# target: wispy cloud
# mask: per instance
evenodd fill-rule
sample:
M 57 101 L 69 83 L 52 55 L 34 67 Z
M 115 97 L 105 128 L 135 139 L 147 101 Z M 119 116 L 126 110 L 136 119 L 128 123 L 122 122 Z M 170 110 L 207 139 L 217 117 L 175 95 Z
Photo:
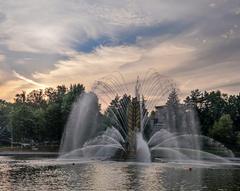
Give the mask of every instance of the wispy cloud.
M 187 92 L 194 88 L 211 89 L 219 88 L 228 92 L 235 93 L 240 89 L 237 71 L 240 70 L 239 60 L 240 34 L 240 3 L 235 0 L 203 0 L 199 1 L 185 0 L 171 0 L 167 1 L 151 0 L 125 0 L 121 1 L 105 0 L 90 1 L 86 0 L 73 1 L 55 0 L 50 1 L 26 0 L 19 1 L 11 0 L 6 1 L 0 0 L 0 88 L 5 90 L 0 92 L 0 97 L 10 97 L 14 91 L 27 90 L 36 87 L 54 86 L 63 83 L 67 84 L 81 82 L 90 87 L 94 80 L 114 71 L 125 72 L 128 79 L 133 78 L 138 73 L 143 73 L 150 68 L 156 68 L 159 72 L 172 77 L 178 81 L 183 91 Z
M 15 71 L 13 71 L 14 76 L 28 83 L 36 86 L 40 88 L 46 88 L 47 86 L 43 84 L 39 83 L 35 81 L 25 77 L 21 75 Z

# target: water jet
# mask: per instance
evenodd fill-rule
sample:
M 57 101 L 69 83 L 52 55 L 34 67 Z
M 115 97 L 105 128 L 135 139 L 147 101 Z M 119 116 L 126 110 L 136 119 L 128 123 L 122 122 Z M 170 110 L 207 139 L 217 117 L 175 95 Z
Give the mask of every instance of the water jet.
M 95 82 L 90 93 L 84 93 L 80 95 L 78 100 L 73 104 L 72 111 L 69 117 L 62 140 L 59 158 L 82 158 L 106 160 L 120 160 L 144 162 L 159 161 L 204 161 L 225 162 L 229 161 L 224 157 L 234 157 L 233 153 L 222 144 L 208 137 L 199 134 L 199 124 L 194 109 L 188 105 L 180 104 L 173 106 L 166 103 L 167 98 L 178 91 L 176 85 L 173 80 L 156 72 L 147 72 L 144 78 L 137 77 L 137 81 L 128 83 L 128 85 L 121 74 L 107 76 Z M 221 150 L 221 155 L 216 155 L 203 149 L 202 144 L 213 150 Z M 99 105 L 104 109 L 100 112 Z M 154 119 L 161 120 L 155 123 Z

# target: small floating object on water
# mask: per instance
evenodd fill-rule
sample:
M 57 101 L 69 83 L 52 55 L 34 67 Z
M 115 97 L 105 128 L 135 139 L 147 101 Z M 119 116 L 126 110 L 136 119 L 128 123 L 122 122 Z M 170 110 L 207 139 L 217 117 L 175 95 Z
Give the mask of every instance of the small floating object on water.
M 191 171 L 192 171 L 192 168 L 190 166 L 188 170 Z
M 75 163 L 72 163 L 72 165 L 75 165 Z

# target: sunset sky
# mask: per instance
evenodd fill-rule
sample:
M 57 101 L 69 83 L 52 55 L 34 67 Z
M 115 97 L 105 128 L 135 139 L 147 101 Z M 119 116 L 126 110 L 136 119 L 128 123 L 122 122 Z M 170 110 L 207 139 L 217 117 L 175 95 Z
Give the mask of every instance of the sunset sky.
M 212 90 L 219 89 L 227 93 L 240 93 L 240 0 L 123 0 L 119 1 L 111 0 L 0 0 L 0 99 L 11 100 L 15 94 L 23 90 L 27 91 L 61 84 L 82 83 L 90 90 L 91 86 L 95 80 L 116 71 L 121 72 L 129 81 L 139 75 L 143 75 L 149 68 L 153 68 L 160 73 L 176 80 L 181 91 L 185 94 L 189 93 L 191 89 Z

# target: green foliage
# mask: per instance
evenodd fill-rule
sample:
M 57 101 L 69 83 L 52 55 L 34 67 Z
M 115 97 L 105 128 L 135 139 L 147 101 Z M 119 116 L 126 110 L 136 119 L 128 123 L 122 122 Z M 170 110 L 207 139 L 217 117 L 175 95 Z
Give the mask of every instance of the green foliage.
M 16 94 L 15 99 L 14 99 L 16 103 L 25 103 L 27 98 L 26 92 L 24 91 L 21 92 L 23 93 Z
M 47 131 L 45 137 L 46 140 L 53 141 L 60 141 L 62 132 L 65 124 L 65 120 L 64 122 L 63 119 L 61 111 L 61 105 L 57 103 L 51 103 L 53 104 L 49 104 L 45 112 L 45 116 Z
M 204 135 L 208 135 L 209 131 L 209 130 L 213 125 L 215 121 L 219 120 L 219 119 L 222 115 L 226 113 L 226 108 L 228 104 L 226 95 L 221 93 L 220 91 L 213 91 L 209 93 L 205 91 L 206 92 L 202 92 L 198 90 L 196 90 L 191 92 L 191 95 L 186 98 L 184 102 L 187 104 L 191 104 L 197 110 L 198 114 L 201 124 L 201 128 L 202 132 Z
M 37 142 L 43 142 L 47 136 L 48 135 L 47 122 L 45 111 L 45 110 L 41 108 L 36 110 L 33 113 L 35 124 L 34 122 L 33 133 L 33 140 L 35 140 Z
M 227 94 L 223 94 L 219 91 L 206 92 L 202 92 L 199 90 L 195 90 L 183 101 L 187 104 L 191 104 L 197 111 L 201 126 L 201 133 L 205 135 L 210 136 L 227 145 L 231 148 L 235 149 L 235 146 L 238 145 L 239 137 L 238 135 L 240 131 L 240 95 L 232 95 L 228 96 Z M 222 127 L 224 123 L 225 127 Z
M 215 122 L 212 128 L 210 129 L 209 134 L 212 137 L 217 140 L 221 142 L 224 142 L 230 144 L 232 143 L 233 135 L 233 122 L 230 115 L 228 114 L 223 114 L 225 115 L 221 116 L 219 120 Z
M 58 86 L 55 88 L 47 88 L 44 90 L 34 90 L 28 94 L 24 91 L 18 94 L 16 94 L 14 103 L 9 103 L 3 100 L 0 100 L 0 128 L 4 128 L 7 132 L 12 132 L 14 142 L 29 142 L 33 140 L 35 142 L 54 141 L 60 142 L 61 136 L 73 103 L 75 102 L 79 95 L 85 91 L 83 84 L 74 84 L 68 88 L 63 85 Z M 203 92 L 197 89 L 191 92 L 191 93 L 184 101 L 186 105 L 189 105 L 197 111 L 200 122 L 201 129 L 201 133 L 205 135 L 210 136 L 225 144 L 231 148 L 240 147 L 240 95 L 231 95 L 223 94 L 219 91 Z M 104 129 L 113 125 L 121 131 L 123 131 L 121 127 L 126 127 L 126 122 L 128 106 L 131 101 L 131 96 L 125 95 L 122 97 L 116 97 L 109 105 L 104 114 L 101 115 L 101 123 Z M 167 104 L 171 111 L 170 117 L 175 117 L 170 121 L 175 121 L 176 129 L 182 118 L 177 115 L 179 100 L 176 90 L 173 90 L 169 96 Z
M 79 84 L 75 84 L 70 86 L 70 90 L 63 96 L 61 110 L 65 117 L 66 115 L 66 118 L 69 114 L 71 110 L 72 103 L 76 101 L 77 97 L 82 93 L 83 93 L 85 89 L 83 85 Z
M 84 86 L 80 84 L 73 84 L 68 89 L 65 85 L 58 86 L 55 88 L 47 88 L 44 90 L 34 90 L 28 94 L 23 91 L 22 93 L 16 94 L 15 98 L 15 102 L 11 104 L 3 100 L 0 100 L 0 127 L 4 127 L 8 129 L 12 133 L 14 142 L 39 142 L 50 141 L 60 142 L 61 136 L 70 111 L 73 103 L 77 98 L 80 94 L 84 92 Z
M 175 89 L 173 89 L 169 95 L 166 105 L 170 107 L 178 107 L 178 106 L 180 102 L 178 96 L 177 90 Z
M 176 132 L 180 132 L 181 130 L 181 116 L 179 111 L 179 107 L 180 101 L 178 97 L 178 94 L 176 89 L 173 89 L 169 95 L 168 99 L 166 104 L 168 109 L 168 121 L 170 126 L 175 129 Z
M 16 142 L 20 142 L 29 141 L 33 134 L 33 128 L 35 123 L 34 118 L 33 112 L 30 107 L 25 104 L 20 104 L 22 105 L 17 105 L 13 107 L 11 112 L 9 116 L 10 126 L 11 129 L 13 134 L 13 140 Z
M 0 127 L 3 128 L 7 128 L 8 122 L 8 112 L 10 111 L 8 111 L 10 107 L 10 104 L 5 101 L 0 99 Z
M 39 89 L 41 90 L 34 90 L 27 95 L 27 99 L 26 102 L 30 105 L 34 107 L 44 107 L 46 105 L 46 101 L 44 97 L 44 93 L 43 90 Z
M 11 104 L 6 102 L 6 101 L 0 99 L 0 144 L 9 144 L 10 139 L 11 137 L 9 129 L 9 117 L 8 117 L 11 106 Z
M 127 130 L 127 115 L 128 107 L 131 102 L 131 96 L 129 96 L 125 94 L 121 97 L 120 97 L 117 95 L 114 100 L 112 100 L 110 104 L 106 110 L 103 116 L 103 124 L 105 128 L 113 126 L 119 130 L 123 135 L 126 134 Z
M 237 146 L 240 147 L 240 132 L 237 132 L 236 141 Z

